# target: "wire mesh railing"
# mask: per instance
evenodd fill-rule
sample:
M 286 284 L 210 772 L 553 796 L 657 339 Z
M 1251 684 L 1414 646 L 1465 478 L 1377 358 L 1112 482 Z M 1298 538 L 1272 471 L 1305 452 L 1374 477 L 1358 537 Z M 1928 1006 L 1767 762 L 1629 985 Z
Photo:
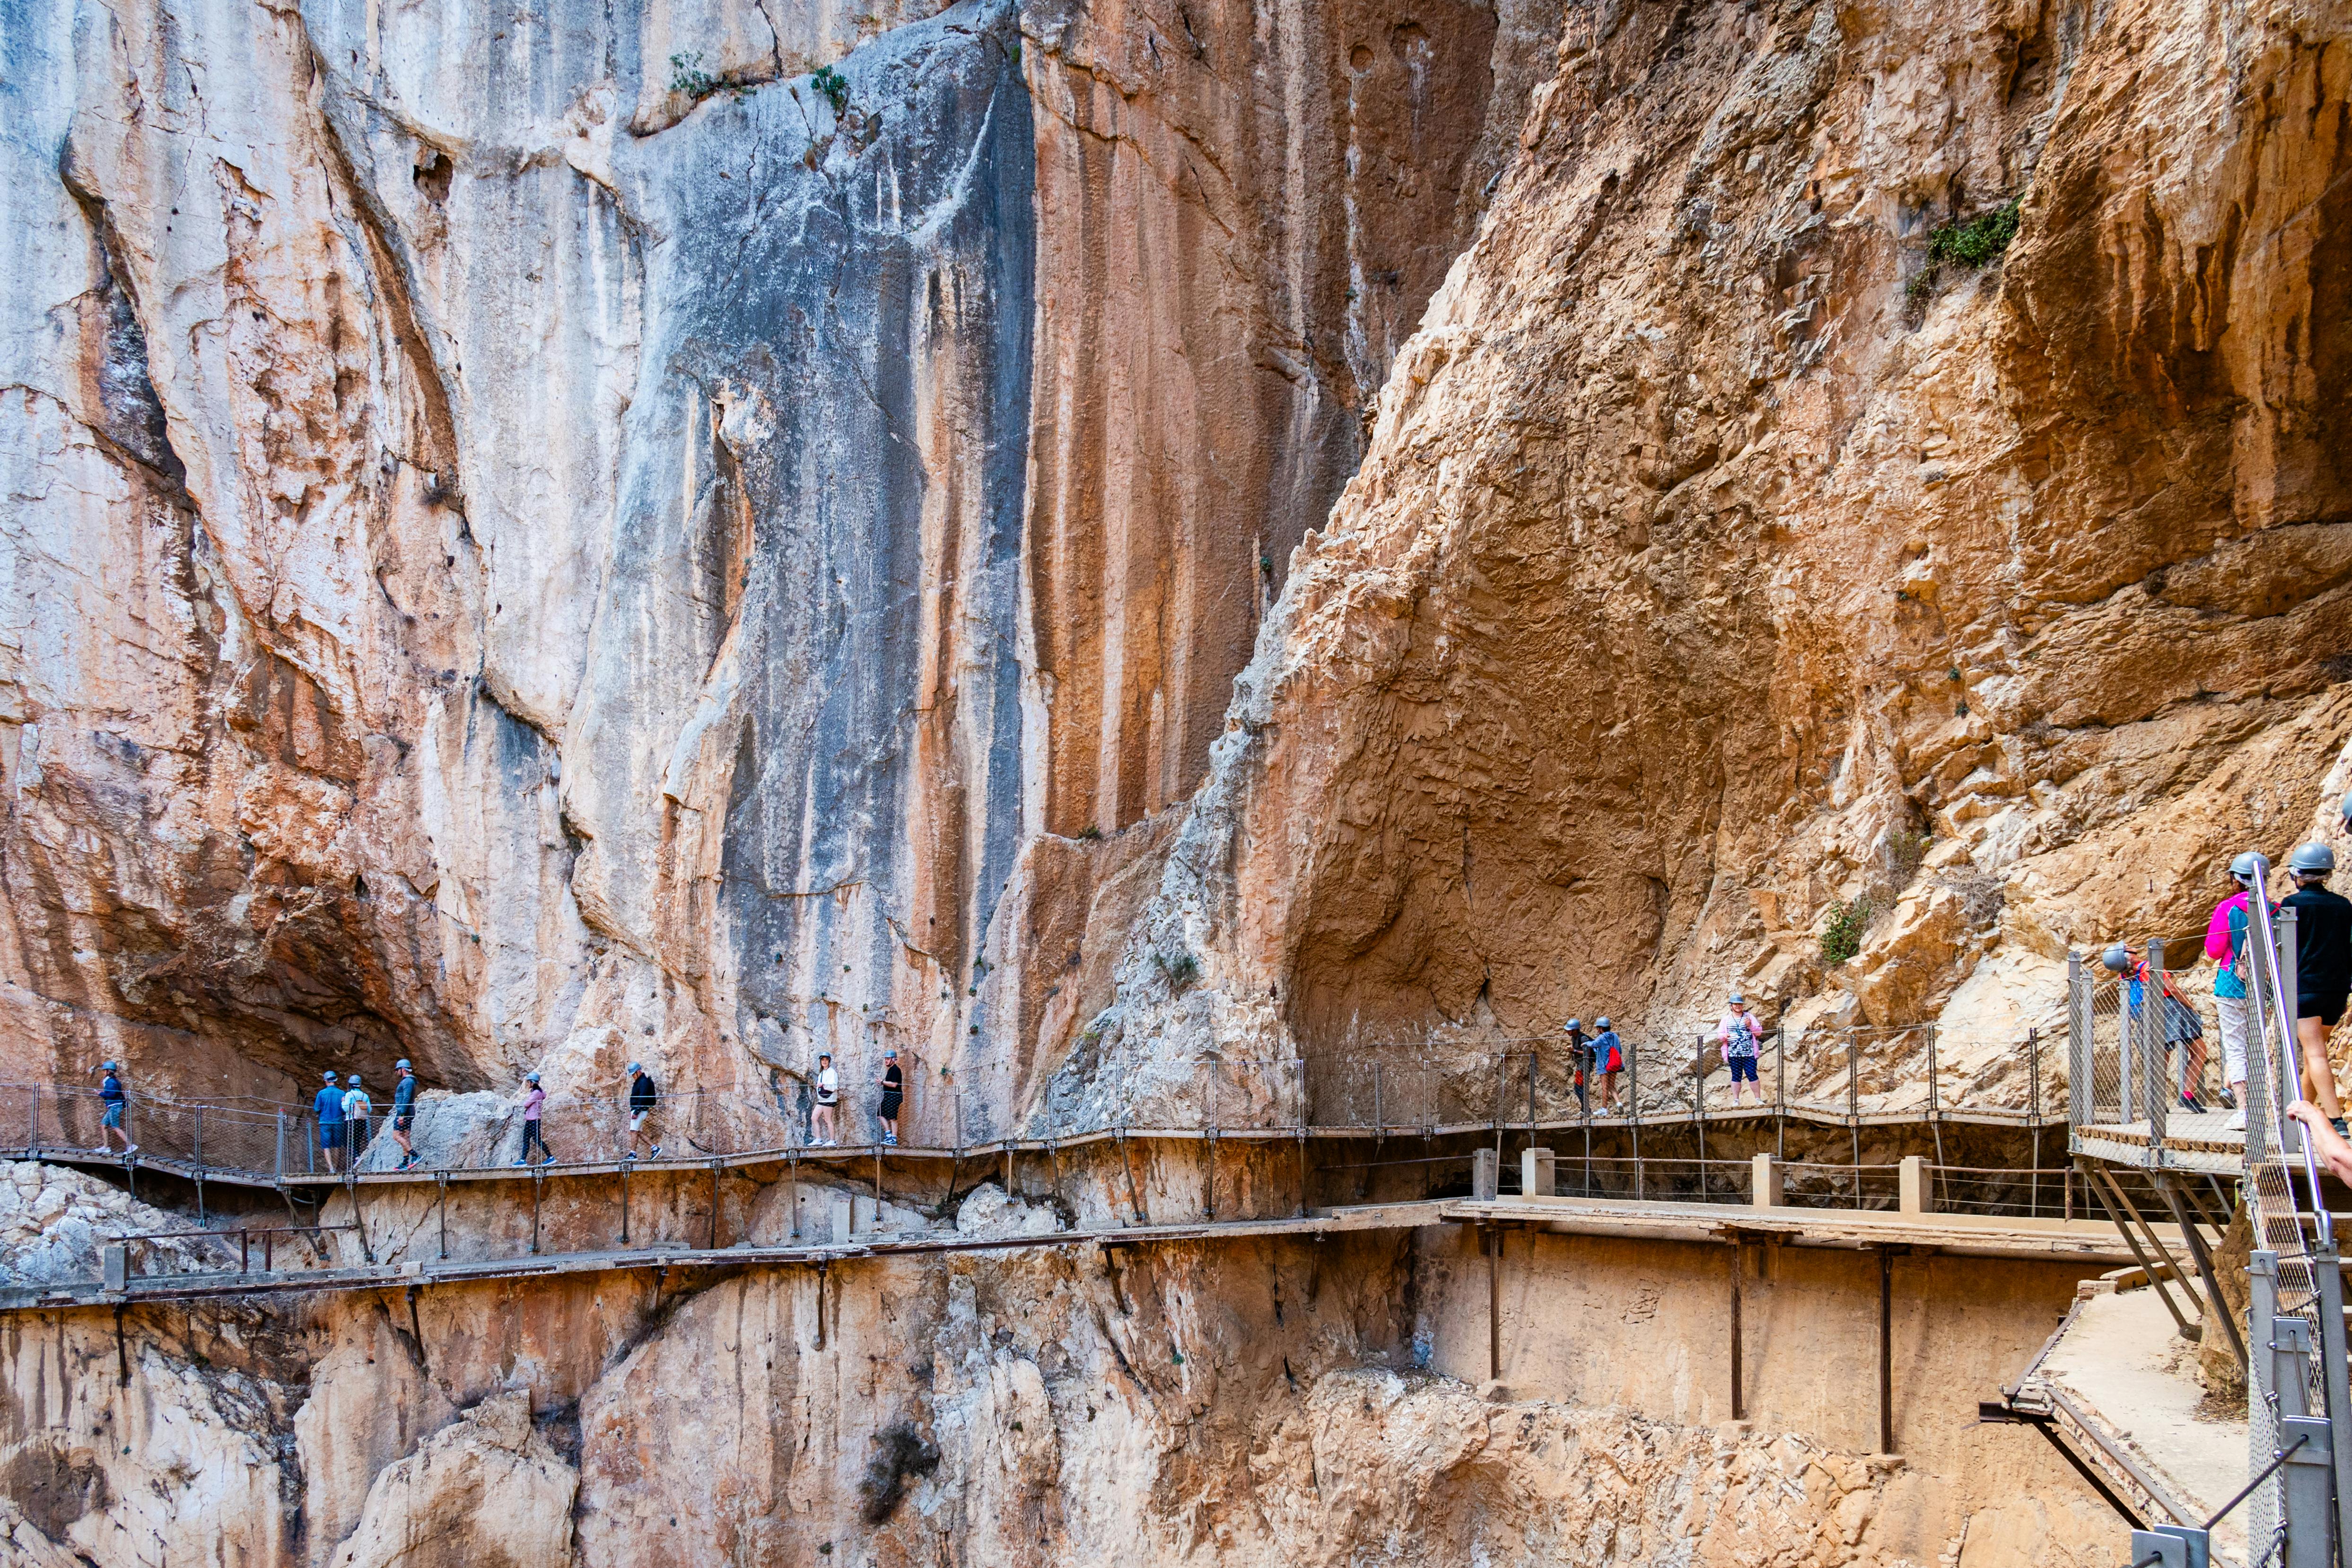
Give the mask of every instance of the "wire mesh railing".
M 1222 1057 L 1146 1064 L 1112 1108 L 1058 1123 L 1034 1106 L 1033 1089 L 1004 1065 L 982 1062 L 934 1071 L 908 1063 L 898 1106 L 898 1142 L 935 1152 L 1111 1133 L 1177 1132 L 1212 1137 L 1364 1133 L 1375 1138 L 1489 1129 L 1622 1125 L 1745 1114 L 1805 1114 L 1837 1121 L 1965 1115 L 2035 1124 L 2042 1098 L 2039 1036 L 2031 1032 L 2000 1050 L 2021 1065 L 1986 1089 L 1980 1063 L 1957 1074 L 1942 1031 L 1917 1027 L 1763 1034 L 1751 1073 L 1706 1037 L 1509 1038 L 1437 1056 L 1387 1049 L 1263 1060 Z M 190 1103 L 133 1092 L 110 1141 L 106 1105 L 93 1089 L 0 1084 L 0 1154 L 137 1150 L 138 1158 L 277 1181 L 387 1172 L 410 1164 L 436 1170 L 758 1155 L 818 1146 L 868 1148 L 884 1139 L 879 1082 L 841 1082 L 829 1116 L 819 1118 L 813 1077 L 775 1071 L 765 1080 L 659 1092 L 641 1120 L 625 1088 L 547 1095 L 532 1129 L 519 1094 L 422 1092 L 404 1118 L 387 1100 L 371 1101 L 367 1117 L 320 1118 L 310 1106 Z

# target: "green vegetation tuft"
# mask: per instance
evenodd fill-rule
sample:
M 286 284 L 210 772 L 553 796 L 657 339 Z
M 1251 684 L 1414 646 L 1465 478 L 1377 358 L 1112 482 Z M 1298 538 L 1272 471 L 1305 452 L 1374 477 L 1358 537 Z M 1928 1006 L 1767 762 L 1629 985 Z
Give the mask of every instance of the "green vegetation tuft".
M 1188 988 L 1198 977 L 1200 967 L 1198 958 L 1187 950 L 1171 956 L 1162 953 L 1154 956 L 1172 992 L 1180 993 Z
M 1906 297 L 1916 305 L 1927 300 L 1939 285 L 1946 264 L 1977 270 L 2000 258 L 2015 237 L 2020 224 L 2020 201 L 2014 197 L 2007 203 L 1963 221 L 1958 219 L 1937 227 L 1929 237 L 1927 265 L 1906 284 Z
M 849 86 L 845 79 L 828 65 L 820 68 L 811 76 L 812 85 L 816 91 L 826 99 L 831 105 L 836 118 L 843 116 L 847 110 Z
M 1844 963 L 1858 953 L 1871 911 L 1867 899 L 1857 899 L 1850 902 L 1832 900 L 1820 940 L 1821 961 L 1826 965 L 1833 966 Z
M 697 102 L 716 93 L 722 85 L 701 69 L 702 56 L 699 52 L 673 54 L 669 58 L 673 72 L 669 86 L 670 90 Z
M 1984 267 L 2002 254 L 2019 231 L 2020 202 L 2014 198 L 2004 205 L 1963 222 L 1957 221 L 1941 226 L 1930 237 L 1929 257 L 1931 263 L 1953 262 L 1973 269 Z

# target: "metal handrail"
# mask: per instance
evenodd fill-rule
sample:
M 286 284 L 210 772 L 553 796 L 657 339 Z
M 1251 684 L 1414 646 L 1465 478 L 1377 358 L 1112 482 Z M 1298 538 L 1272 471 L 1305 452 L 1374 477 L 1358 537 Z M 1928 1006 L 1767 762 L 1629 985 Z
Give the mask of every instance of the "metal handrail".
M 2283 1142 L 2288 1123 L 2284 1112 L 2288 1100 L 2282 1100 L 2287 1081 L 2300 1082 L 2300 1049 L 2295 1029 L 2294 1003 L 2286 996 L 2280 978 L 2278 960 L 2282 953 L 2267 895 L 2271 868 L 2266 858 L 2255 851 L 2253 896 L 2248 900 L 2250 920 L 2260 945 L 2250 940 L 2267 981 L 2263 1034 L 2267 1043 L 2271 1025 L 2277 1025 L 2284 1054 L 2268 1078 L 2267 1090 L 2273 1127 L 2279 1129 Z M 2319 1168 L 2310 1137 L 2296 1134 L 2312 1202 L 2313 1215 L 2323 1245 L 2333 1245 L 2332 1220 L 2320 1198 Z

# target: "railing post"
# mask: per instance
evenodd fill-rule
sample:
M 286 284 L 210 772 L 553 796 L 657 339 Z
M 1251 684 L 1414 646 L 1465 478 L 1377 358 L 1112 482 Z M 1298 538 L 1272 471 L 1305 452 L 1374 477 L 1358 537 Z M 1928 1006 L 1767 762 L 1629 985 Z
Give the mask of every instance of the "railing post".
M 2094 1103 L 2093 1053 L 2090 982 L 2080 952 L 2071 949 L 2067 952 L 2068 993 L 2067 1020 L 2068 1117 L 2071 1131 L 2078 1131 L 2091 1122 Z
M 1939 1058 L 1937 1026 L 1931 1023 L 1926 1026 L 1928 1051 L 1928 1068 L 1929 1112 L 1931 1121 L 1940 1119 Z
M 2277 915 L 2278 946 L 2274 970 L 2280 1013 L 2286 1024 L 2284 1045 L 2285 1054 L 2277 1097 L 2282 1108 L 2304 1097 L 2302 1047 L 2299 1034 L 2299 957 L 2296 911 L 2292 907 L 2282 907 Z M 2300 1153 L 2305 1144 L 2299 1134 L 2300 1125 L 2290 1119 L 2279 1124 L 2281 1148 Z
M 38 1085 L 31 1088 L 31 1111 L 28 1128 L 28 1148 L 37 1157 L 42 1146 L 39 1128 L 40 1095 Z
M 1373 1130 L 1376 1135 L 1384 1130 L 1381 1068 L 1381 1064 L 1375 1063 L 1373 1067 L 1372 1083 L 1373 1087 Z
M 275 1152 L 273 1173 L 275 1180 L 282 1184 L 285 1173 L 285 1110 L 281 1108 L 275 1110 Z
M 2029 1028 L 2029 1100 L 2028 1113 L 2030 1124 L 2039 1127 L 2040 1121 L 2039 1030 L 2037 1026 Z
M 2146 1100 L 2149 1126 L 2148 1163 L 2153 1167 L 2162 1165 L 2162 1142 L 2167 1130 L 2171 1101 L 2167 1064 L 2171 1060 L 2165 1047 L 2163 942 L 2152 937 L 2147 946 L 2147 982 L 2143 984 L 2138 1020 L 2142 1054 L 2142 1091 Z
M 1692 1104 L 1695 1117 L 1703 1121 L 1704 1117 L 1704 1058 L 1706 1036 L 1702 1034 L 1697 1037 L 1693 1061 L 1693 1089 Z
M 202 1142 L 202 1130 L 203 1106 L 199 1104 L 193 1108 L 192 1152 L 194 1167 L 200 1172 L 204 1167 Z

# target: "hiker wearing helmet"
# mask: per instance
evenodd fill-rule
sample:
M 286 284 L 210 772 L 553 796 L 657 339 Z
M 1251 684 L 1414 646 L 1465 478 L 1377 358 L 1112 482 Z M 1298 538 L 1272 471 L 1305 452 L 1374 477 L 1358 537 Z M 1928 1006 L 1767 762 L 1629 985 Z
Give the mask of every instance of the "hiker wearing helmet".
M 138 1146 L 131 1141 L 124 1125 L 127 1110 L 127 1095 L 119 1077 L 120 1063 L 109 1058 L 101 1064 L 102 1078 L 99 1091 L 102 1110 L 100 1141 L 92 1152 L 102 1155 L 110 1152 L 112 1138 L 121 1137 L 123 1145 L 121 1152 L 126 1159 L 136 1152 Z
M 396 1063 L 398 1078 L 393 1095 L 392 1108 L 393 1113 L 392 1132 L 404 1152 L 396 1169 L 404 1171 L 417 1163 L 418 1159 L 414 1148 L 412 1135 L 417 1082 L 409 1060 L 403 1058 Z
M 658 1101 L 658 1092 L 656 1083 L 640 1063 L 632 1061 L 626 1068 L 631 1079 L 627 1096 L 629 1144 L 625 1158 L 633 1161 L 639 1157 L 636 1145 L 642 1140 L 649 1145 L 649 1157 L 659 1158 L 662 1152 L 661 1146 L 646 1129 Z
M 313 1109 L 318 1130 L 318 1144 L 328 1172 L 339 1172 L 338 1155 L 344 1147 L 344 1097 L 334 1070 L 324 1070 L 322 1086 L 314 1096 Z
M 1720 1046 L 1725 1064 L 1731 1071 L 1734 1107 L 1741 1104 L 1745 1094 L 1752 1089 L 1757 1106 L 1764 1104 L 1757 1074 L 1761 1036 L 1760 1019 L 1750 1011 L 1744 995 L 1735 992 L 1728 998 L 1728 1009 L 1710 1038 Z
M 822 1147 L 837 1146 L 835 1110 L 839 1096 L 839 1079 L 829 1052 L 821 1052 L 817 1059 L 817 1071 L 814 1080 L 814 1102 L 812 1113 L 812 1145 Z
M 1592 1058 L 1589 1038 L 1584 1033 L 1580 1017 L 1570 1017 L 1565 1025 L 1573 1087 L 1582 1111 L 1589 1115 L 1591 1107 L 1587 1079 Z
M 2127 1037 L 2136 1037 L 2141 1014 L 2152 989 L 2169 1073 L 2171 1051 L 2183 1047 L 2177 1092 L 2181 1109 L 2195 1112 L 2205 1109 L 2194 1089 L 2200 1084 L 2206 1061 L 2203 1020 L 2175 989 L 2168 974 L 2156 971 L 2147 960 L 2126 944 L 2116 943 L 2105 950 L 2101 962 L 2113 973 L 2126 979 L 2125 1023 Z
M 542 1113 L 546 1098 L 538 1072 L 530 1072 L 524 1078 L 525 1089 L 520 1101 L 523 1115 L 523 1141 L 520 1156 L 513 1163 L 517 1168 L 530 1164 L 531 1152 L 535 1145 L 544 1158 L 541 1163 L 552 1163 L 552 1154 L 543 1137 Z
M 1617 1081 L 1622 1068 L 1622 1053 L 1619 1039 L 1608 1016 L 1602 1016 L 1596 1020 L 1597 1034 L 1591 1043 L 1596 1064 L 1601 1109 L 1605 1111 L 1614 1110 L 1617 1103 Z
M 2250 1016 L 2244 955 L 2258 870 L 2258 858 L 2249 851 L 2233 858 L 2227 870 L 2232 891 L 2213 909 L 2205 940 L 2205 952 L 2217 964 L 2213 991 L 2224 1058 L 2224 1077 L 2235 1109 L 2227 1127 L 2241 1131 L 2246 1128 L 2245 1089 Z
M 373 1109 L 371 1100 L 362 1089 L 361 1075 L 354 1073 L 348 1076 L 344 1102 L 346 1142 L 352 1169 L 355 1169 L 370 1136 Z
M 877 1111 L 877 1118 L 881 1129 L 881 1141 L 885 1145 L 895 1146 L 898 1142 L 898 1120 L 903 1104 L 904 1079 L 894 1047 L 884 1052 L 884 1068 L 877 1083 L 881 1091 Z
M 2294 910 L 2296 921 L 2296 1031 L 2301 1050 L 2304 1098 L 2316 1104 L 2339 1134 L 2345 1131 L 2344 1116 L 2327 1052 L 2328 1035 L 2346 1011 L 2347 990 L 2352 988 L 2352 902 L 2325 886 L 2335 869 L 2335 856 L 2329 846 L 2314 841 L 2295 848 L 2287 863 L 2297 887 L 2283 902 L 2282 909 Z

